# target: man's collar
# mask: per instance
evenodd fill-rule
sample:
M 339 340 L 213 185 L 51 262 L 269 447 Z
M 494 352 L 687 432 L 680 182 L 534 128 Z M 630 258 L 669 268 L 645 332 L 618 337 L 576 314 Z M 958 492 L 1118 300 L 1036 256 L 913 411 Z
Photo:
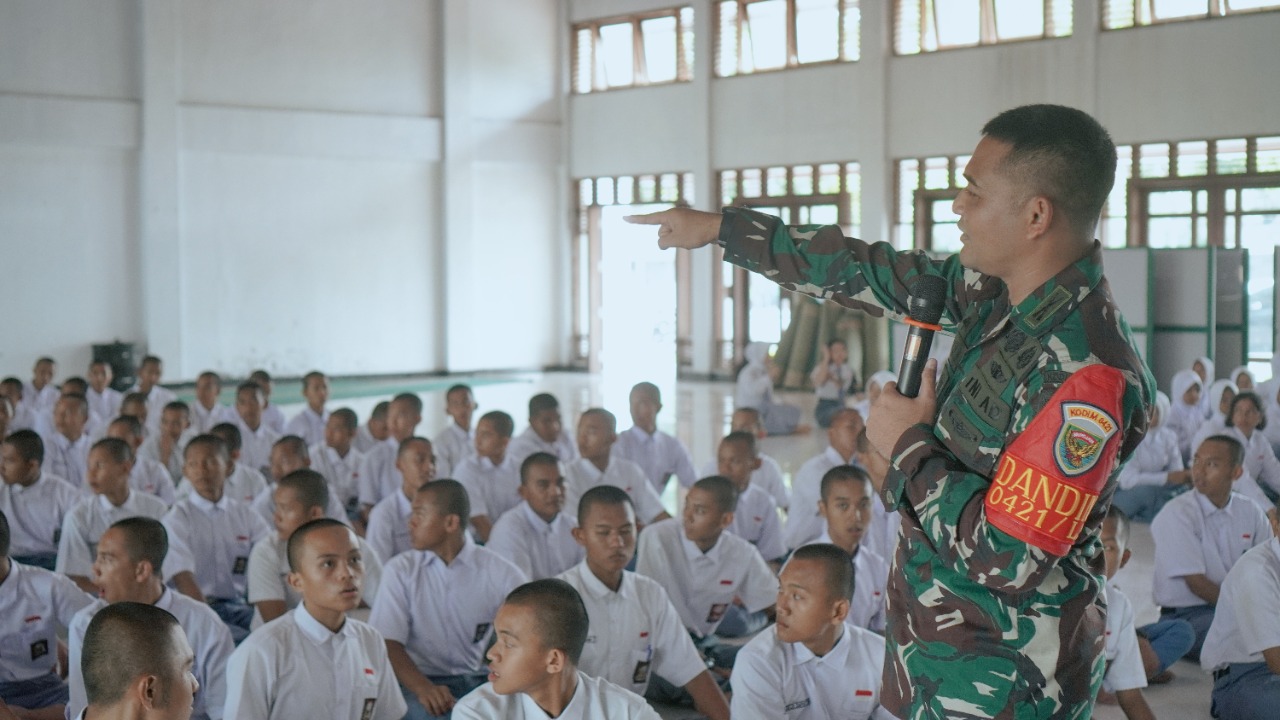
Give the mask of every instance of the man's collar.
M 1012 309 L 1011 317 L 1021 331 L 1030 336 L 1042 336 L 1057 326 L 1068 315 L 1073 312 L 1082 300 L 1103 280 L 1103 269 L 1100 243 L 1094 241 L 1093 248 L 1079 260 L 1065 268 L 1035 290 Z

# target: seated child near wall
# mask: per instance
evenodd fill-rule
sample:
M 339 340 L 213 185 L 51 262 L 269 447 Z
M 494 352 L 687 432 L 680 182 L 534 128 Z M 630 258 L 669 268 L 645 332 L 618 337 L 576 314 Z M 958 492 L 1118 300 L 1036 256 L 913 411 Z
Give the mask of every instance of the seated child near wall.
M 522 463 L 524 459 L 535 452 L 546 452 L 556 456 L 566 464 L 578 458 L 578 450 L 572 435 L 567 429 L 563 428 L 559 402 L 553 394 L 542 393 L 532 396 L 528 403 L 529 417 L 529 426 L 512 442 L 510 451 L 515 462 Z
M 378 443 L 385 441 L 389 436 L 387 421 L 390 403 L 389 401 L 380 401 L 373 409 L 365 425 L 359 427 L 355 440 L 355 447 L 362 453 L 367 453 Z
M 124 395 L 110 386 L 114 376 L 111 364 L 104 361 L 93 361 L 88 368 L 88 377 L 89 389 L 85 394 L 93 411 L 105 422 L 117 416 Z
M 163 368 L 163 361 L 156 355 L 147 355 L 142 360 L 138 368 L 136 385 L 130 389 L 130 394 L 135 392 L 141 394 L 145 400 L 146 406 L 145 418 L 141 418 L 148 430 L 153 431 L 158 428 L 162 409 L 171 402 L 177 399 L 176 395 L 159 384 L 162 376 Z
M 843 339 L 832 339 L 822 348 L 820 358 L 811 372 L 810 377 L 817 399 L 815 410 L 815 418 L 821 428 L 827 428 L 835 411 L 845 407 L 846 398 L 857 378 L 848 363 L 848 347 Z
M 412 548 L 409 524 L 413 500 L 418 489 L 434 479 L 434 458 L 433 448 L 429 440 L 419 437 L 411 437 L 400 443 L 397 452 L 396 467 L 401 479 L 401 487 L 395 492 L 383 498 L 369 514 L 367 537 L 370 545 L 381 560 L 385 563 L 401 553 Z
M 284 434 L 300 436 L 310 447 L 321 446 L 324 442 L 325 429 L 330 414 L 326 407 L 330 389 L 329 381 L 326 375 L 318 371 L 311 371 L 302 378 L 302 390 L 306 405 L 299 413 L 289 420 L 285 427 Z
M 339 408 L 331 413 L 325 425 L 324 442 L 318 445 L 311 445 L 309 450 L 311 467 L 322 474 L 328 482 L 330 490 L 346 509 L 348 519 L 354 522 L 360 522 L 358 495 L 358 475 L 364 456 L 353 444 L 358 428 L 357 416 L 350 408 Z M 362 521 L 356 528 L 358 535 L 364 535 L 364 525 Z
M 751 473 L 751 484 L 764 491 L 772 497 L 779 508 L 786 512 L 790 506 L 790 495 L 782 476 L 781 466 L 774 458 L 760 451 L 759 440 L 766 436 L 760 421 L 759 412 L 753 408 L 738 408 L 733 411 L 730 418 L 730 432 L 748 432 L 757 438 L 757 457 L 761 462 L 760 466 Z M 717 459 L 711 459 L 702 468 L 701 477 L 720 474 Z
M 156 433 L 144 441 L 138 452 L 139 456 L 164 464 L 174 482 L 181 480 L 183 463 L 183 450 L 186 444 L 194 434 L 189 432 L 190 423 L 189 419 L 190 415 L 189 406 L 181 401 L 173 401 L 164 407 L 161 414 L 161 420 Z
M 472 390 L 468 385 L 458 384 L 449 388 L 446 394 L 446 413 L 450 420 L 446 427 L 431 440 L 437 454 L 436 462 L 437 472 L 440 477 L 456 477 L 456 470 L 465 458 L 474 455 L 474 438 L 471 425 L 473 413 L 477 407 Z
M 563 512 L 565 501 L 565 480 L 560 462 L 553 454 L 539 452 L 529 456 L 521 465 L 520 504 L 502 516 L 494 525 L 486 547 L 513 563 L 533 579 L 554 577 L 581 561 L 584 553 L 572 535 L 574 520 Z
M 1157 392 L 1157 399 L 1146 434 L 1118 476 L 1118 487 L 1112 501 L 1113 506 L 1124 512 L 1127 517 L 1139 522 L 1149 523 L 1169 499 L 1189 489 L 1192 475 L 1183 464 L 1176 435 L 1163 423 L 1171 408 L 1170 399 L 1162 392 Z
M 718 474 L 732 481 L 738 495 L 734 517 L 728 531 L 746 540 L 756 547 L 760 554 L 776 570 L 786 552 L 782 536 L 782 528 L 774 500 L 761 489 L 752 484 L 753 473 L 761 464 L 756 451 L 756 437 L 748 432 L 734 431 L 722 440 L 717 452 Z
M 656 492 L 661 495 L 672 476 L 676 476 L 682 488 L 688 488 L 698 479 L 688 450 L 681 441 L 671 435 L 657 429 L 657 416 L 663 407 L 659 388 L 651 382 L 640 382 L 630 390 L 629 405 L 633 426 L 619 435 L 613 450 L 613 456 L 631 461 L 640 467 L 653 485 Z
M 882 634 L 886 625 L 887 580 L 889 572 L 889 563 L 871 549 L 862 547 L 861 542 L 872 520 L 871 505 L 877 501 L 872 483 L 866 471 L 851 465 L 843 465 L 831 469 L 822 477 L 820 509 L 826 529 L 816 542 L 834 544 L 849 554 L 853 567 L 855 586 L 846 622 Z
M 53 431 L 45 435 L 45 469 L 52 474 L 65 479 L 77 487 L 85 487 L 86 462 L 92 440 L 85 431 L 89 409 L 85 396 L 72 394 L 61 397 L 55 402 L 53 414 Z
M 273 392 L 273 380 L 267 371 L 260 369 L 253 371 L 250 375 L 249 380 L 255 383 L 262 389 L 262 421 L 276 434 L 283 434 L 285 419 L 278 406 L 270 404 L 270 399 Z
M 4 437 L 0 447 L 0 508 L 10 519 L 10 557 L 17 562 L 50 570 L 55 568 L 59 540 L 64 517 L 85 496 L 83 490 L 42 470 L 44 446 L 38 434 L 31 430 L 19 430 Z
M 281 435 L 266 422 L 263 412 L 265 405 L 265 394 L 257 382 L 249 381 L 238 386 L 236 396 L 235 406 L 238 416 L 238 425 L 241 435 L 241 462 L 264 473 L 269 473 L 270 453 L 271 448 Z
M 310 458 L 306 443 L 298 436 L 289 435 L 281 438 L 272 447 L 270 465 L 272 485 L 279 482 L 282 478 L 298 470 L 310 469 Z M 269 524 L 273 522 L 276 510 L 274 494 L 270 492 L 260 492 L 251 505 Z M 348 525 L 345 508 L 334 493 L 327 493 L 325 515 Z
M 480 542 L 488 542 L 493 523 L 520 502 L 520 484 L 519 465 L 515 464 L 507 450 L 513 430 L 513 420 L 506 412 L 492 410 L 480 418 L 475 431 L 475 454 L 464 459 L 455 469 L 455 477 L 467 490 L 472 502 L 472 517 L 470 521 Z
M 223 423 L 215 426 L 209 433 L 222 440 L 227 448 L 230 461 L 227 468 L 228 473 L 224 489 L 225 494 L 246 504 L 251 504 L 267 487 L 266 479 L 261 472 L 240 462 L 241 452 L 241 433 L 238 425 L 230 423 Z M 178 489 L 178 499 L 182 499 L 191 492 L 190 482 L 183 482 Z
M 237 417 L 233 408 L 221 403 L 219 399 L 221 391 L 221 378 L 216 372 L 204 371 L 196 379 L 196 402 L 190 406 L 191 414 L 190 423 L 193 434 L 203 434 L 209 432 L 212 427 L 223 422 L 235 422 Z

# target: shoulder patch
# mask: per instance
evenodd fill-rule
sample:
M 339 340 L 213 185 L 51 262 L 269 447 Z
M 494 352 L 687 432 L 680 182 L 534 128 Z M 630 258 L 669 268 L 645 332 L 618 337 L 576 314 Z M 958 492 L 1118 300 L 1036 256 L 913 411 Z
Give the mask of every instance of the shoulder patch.
M 1080 475 L 1091 469 L 1101 456 L 1101 452 L 1107 442 L 1118 430 L 1115 420 L 1105 411 L 1088 403 L 1064 402 L 1061 406 L 1062 426 L 1054 446 L 1054 458 L 1059 470 L 1069 477 Z

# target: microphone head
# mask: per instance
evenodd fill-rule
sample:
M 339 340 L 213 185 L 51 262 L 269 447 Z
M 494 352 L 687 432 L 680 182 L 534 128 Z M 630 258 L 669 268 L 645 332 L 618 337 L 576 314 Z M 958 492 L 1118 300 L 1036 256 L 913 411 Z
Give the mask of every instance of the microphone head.
M 939 276 L 931 275 L 922 275 L 917 277 L 911 286 L 908 304 L 908 315 L 915 321 L 936 326 L 945 308 L 945 301 L 947 290 L 947 283 L 945 279 Z

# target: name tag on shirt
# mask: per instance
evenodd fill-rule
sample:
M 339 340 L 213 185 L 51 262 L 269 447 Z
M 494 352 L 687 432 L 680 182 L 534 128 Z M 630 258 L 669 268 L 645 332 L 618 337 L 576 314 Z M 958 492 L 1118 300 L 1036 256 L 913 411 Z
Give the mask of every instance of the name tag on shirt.
M 636 684 L 642 684 L 647 682 L 649 674 L 649 670 L 652 662 L 647 660 L 638 661 L 633 673 L 632 682 Z
M 365 700 L 361 715 L 361 720 L 372 720 L 375 706 L 376 704 L 376 698 L 370 698 Z
M 806 708 L 810 706 L 811 702 L 810 698 L 806 698 L 800 701 L 789 703 L 784 707 L 784 712 L 790 712 Z
M 37 660 L 44 656 L 49 654 L 49 647 L 47 639 L 42 639 L 35 642 L 30 645 L 31 658 L 32 662 Z
M 241 575 L 246 574 L 248 558 L 244 556 L 239 556 L 235 558 L 234 564 L 231 572 L 236 575 Z
M 485 639 L 490 628 L 490 623 L 481 623 L 476 626 L 475 634 L 473 638 L 473 643 L 478 643 Z

